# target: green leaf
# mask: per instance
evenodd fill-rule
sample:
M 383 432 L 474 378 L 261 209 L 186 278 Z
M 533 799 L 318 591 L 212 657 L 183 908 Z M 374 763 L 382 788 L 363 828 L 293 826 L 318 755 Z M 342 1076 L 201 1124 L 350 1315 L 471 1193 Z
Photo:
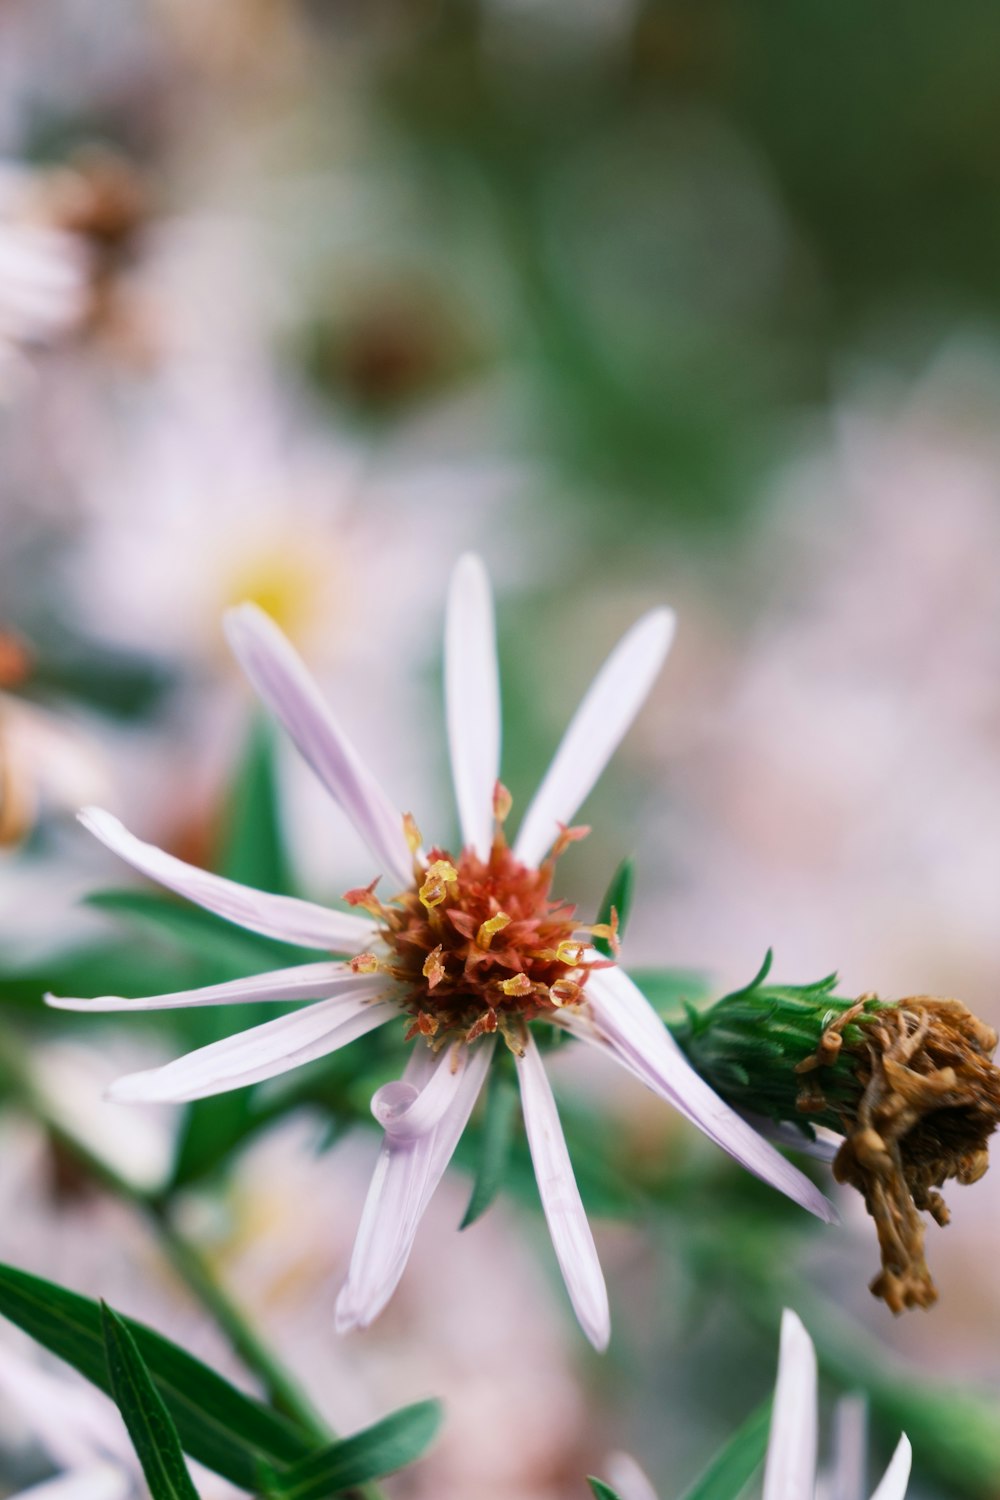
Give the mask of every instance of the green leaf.
M 280 1473 L 271 1470 L 268 1474 L 268 1492 L 279 1500 L 327 1500 L 330 1496 L 389 1474 L 410 1464 L 422 1455 L 435 1437 L 441 1423 L 442 1411 L 439 1401 L 429 1400 L 402 1409 L 352 1437 L 337 1442 Z
M 635 861 L 633 855 L 621 862 L 614 874 L 600 906 L 597 919 L 598 925 L 611 923 L 612 911 L 617 913 L 619 939 L 624 936 L 633 901 L 635 881 Z M 604 938 L 594 938 L 594 947 L 608 957 L 612 956 L 611 944 Z
M 687 1491 L 681 1500 L 736 1500 L 764 1458 L 767 1446 L 771 1412 L 771 1399 L 769 1398 L 756 1409 L 712 1460 L 704 1472 Z
M 518 1090 L 504 1069 L 495 1062 L 491 1072 L 479 1149 L 479 1159 L 471 1197 L 460 1228 L 465 1229 L 475 1222 L 490 1207 L 501 1187 L 508 1170 L 518 1106 Z
M 177 1430 L 130 1331 L 118 1315 L 102 1301 L 101 1316 L 111 1393 L 121 1413 L 138 1456 L 153 1500 L 198 1500 L 197 1492 L 188 1472 Z
M 176 1427 L 183 1447 L 189 1455 L 245 1490 L 254 1490 L 261 1461 L 294 1464 L 310 1451 L 310 1439 L 295 1425 L 254 1398 L 248 1397 L 184 1350 L 140 1323 L 125 1320 Z M 111 1390 L 99 1304 L 12 1266 L 0 1264 L 0 1313 L 110 1396 Z
M 92 892 L 85 897 L 85 904 L 135 925 L 181 949 L 190 957 L 223 968 L 228 978 L 270 967 L 277 967 L 307 961 L 305 950 L 245 930 L 204 909 L 152 891 L 127 889 Z
M 276 733 L 273 724 L 261 714 L 255 714 L 250 726 L 246 744 L 229 794 L 224 836 L 217 865 L 220 874 L 247 885 L 278 894 L 294 894 L 280 811 L 276 765 Z
M 597 1500 L 620 1500 L 618 1492 L 614 1490 L 606 1483 L 592 1476 L 588 1476 L 588 1483 L 593 1493 Z

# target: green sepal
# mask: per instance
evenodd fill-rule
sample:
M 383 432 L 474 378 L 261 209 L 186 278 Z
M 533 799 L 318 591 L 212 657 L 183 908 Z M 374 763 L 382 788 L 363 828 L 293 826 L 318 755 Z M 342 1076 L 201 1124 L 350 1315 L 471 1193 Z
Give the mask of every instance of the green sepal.
M 509 1169 L 519 1102 L 518 1090 L 502 1059 L 495 1060 L 491 1068 L 479 1145 L 478 1165 L 471 1195 L 460 1229 L 468 1228 L 491 1206 L 504 1182 Z
M 134 1338 L 122 1319 L 102 1301 L 100 1305 L 101 1319 L 111 1394 L 120 1411 L 141 1466 L 153 1500 L 198 1500 L 198 1495 L 187 1468 L 176 1427 L 142 1357 Z
M 617 1492 L 606 1483 L 592 1476 L 588 1476 L 588 1483 L 596 1500 L 622 1500 Z
M 124 1320 L 174 1423 L 185 1452 L 242 1489 L 253 1490 L 261 1460 L 291 1465 L 307 1455 L 313 1445 L 307 1435 L 296 1425 L 255 1398 L 246 1395 L 180 1347 L 138 1322 Z M 94 1301 L 9 1265 L 0 1265 L 0 1313 L 108 1395 L 112 1394 L 99 1304 Z
M 437 1434 L 442 1418 L 441 1404 L 435 1400 L 427 1400 L 401 1409 L 351 1437 L 336 1442 L 282 1471 L 269 1467 L 263 1471 L 264 1487 L 270 1500 L 323 1500 L 406 1467 L 422 1456 Z

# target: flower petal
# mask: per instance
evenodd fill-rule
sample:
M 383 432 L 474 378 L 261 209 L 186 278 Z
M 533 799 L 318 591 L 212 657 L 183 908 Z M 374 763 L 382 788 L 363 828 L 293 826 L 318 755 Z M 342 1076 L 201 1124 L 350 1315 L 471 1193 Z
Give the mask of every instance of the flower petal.
M 438 1067 L 422 1087 L 403 1079 L 386 1084 L 377 1091 L 371 1102 L 372 1114 L 393 1142 L 409 1141 L 424 1135 L 437 1126 L 450 1107 L 454 1091 L 452 1076 L 454 1068 Z
M 904 1434 L 900 1439 L 892 1459 L 883 1477 L 872 1496 L 872 1500 L 903 1500 L 907 1489 L 912 1461 L 912 1449 L 908 1439 Z
M 615 1452 L 609 1455 L 604 1467 L 608 1477 L 608 1482 L 621 1500 L 659 1500 L 651 1482 L 635 1460 L 625 1452 Z
M 359 1225 L 347 1279 L 337 1300 L 336 1323 L 338 1333 L 369 1326 L 388 1303 L 404 1271 L 421 1218 L 451 1158 L 474 1107 L 493 1054 L 494 1038 L 485 1038 L 471 1048 L 461 1048 L 456 1061 L 448 1051 L 436 1057 L 419 1043 L 411 1054 L 402 1082 L 418 1092 L 435 1089 L 438 1122 L 424 1133 L 408 1139 L 384 1138 Z M 443 1110 L 437 1090 L 442 1088 L 446 1096 Z
M 828 1472 L 825 1476 L 824 1489 L 827 1500 L 865 1500 L 865 1484 L 867 1441 L 867 1405 L 865 1399 L 857 1394 L 839 1398 L 834 1409 L 832 1454 Z
M 98 1012 L 151 1010 L 275 1001 L 301 1001 L 328 998 L 342 991 L 371 990 L 371 980 L 354 974 L 347 964 L 321 961 L 184 991 L 134 998 L 103 996 L 92 999 L 45 994 L 45 1003 L 55 1009 Z
M 162 1067 L 128 1075 L 114 1082 L 107 1097 L 117 1102 L 185 1102 L 213 1095 L 270 1078 L 332 1052 L 400 1014 L 395 1002 L 376 999 L 380 986 L 373 985 L 367 989 L 323 1000 L 195 1050 Z
M 132 1456 L 131 1446 L 116 1410 L 108 1399 L 86 1384 L 57 1375 L 4 1343 L 0 1343 L 0 1394 L 4 1409 L 16 1412 L 26 1424 L 32 1436 L 56 1464 L 68 1468 L 91 1468 L 105 1457 L 129 1461 Z
M 91 1467 L 72 1470 L 36 1484 L 11 1496 L 9 1500 L 125 1500 L 134 1489 L 134 1477 L 126 1468 L 108 1464 L 99 1464 Z
M 815 1352 L 811 1340 L 796 1314 L 786 1309 L 782 1316 L 780 1351 L 763 1488 L 763 1500 L 812 1500 L 815 1493 L 817 1449 L 817 1372 Z
M 224 623 L 229 644 L 258 695 L 281 722 L 298 749 L 354 825 L 378 863 L 401 888 L 412 883 L 412 859 L 404 833 L 403 820 L 340 727 L 303 662 L 277 625 L 257 606 L 247 603 L 227 611 Z
M 610 1317 L 605 1284 L 592 1235 L 581 1200 L 548 1078 L 537 1046 L 529 1032 L 524 1054 L 516 1060 L 526 1131 L 539 1192 L 554 1248 L 575 1313 L 589 1340 L 599 1350 L 606 1349 L 610 1336 Z
M 109 849 L 151 879 L 229 921 L 265 935 L 302 946 L 351 953 L 362 950 L 374 937 L 373 924 L 352 914 L 334 911 L 299 899 L 261 892 L 192 866 L 132 835 L 115 816 L 99 808 L 86 808 L 79 815 L 82 824 Z
M 826 1222 L 838 1222 L 837 1210 L 816 1186 L 726 1104 L 691 1067 L 682 1051 L 634 983 L 622 969 L 615 967 L 590 972 L 583 1011 L 575 1014 L 567 1010 L 559 1014 L 561 1022 L 578 1037 L 603 1046 L 652 1090 L 666 1099 L 693 1124 L 750 1171 Z
M 514 854 L 526 865 L 538 864 L 557 835 L 559 824 L 569 823 L 593 787 L 644 702 L 672 643 L 676 620 L 671 610 L 658 608 L 640 619 L 618 644 L 597 675 L 571 721 L 542 782 L 523 819 L 515 845 Z
M 488 576 L 481 559 L 468 553 L 459 560 L 452 575 L 448 601 L 445 637 L 445 678 L 446 712 L 450 755 L 463 844 L 472 847 L 484 860 L 489 856 L 493 836 L 493 796 L 500 769 L 500 699 L 493 606 Z

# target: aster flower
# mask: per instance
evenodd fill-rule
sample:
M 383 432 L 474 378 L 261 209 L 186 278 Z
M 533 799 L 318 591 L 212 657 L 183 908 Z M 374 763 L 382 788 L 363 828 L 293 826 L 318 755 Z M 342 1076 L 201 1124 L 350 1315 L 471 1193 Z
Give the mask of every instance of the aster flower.
M 500 701 L 490 587 L 480 560 L 465 556 L 451 578 L 445 636 L 446 718 L 462 842 L 456 856 L 435 844 L 426 850 L 412 817 L 399 814 L 324 702 L 303 664 L 276 626 L 256 606 L 241 606 L 227 617 L 227 636 L 251 682 L 368 845 L 379 873 L 369 886 L 347 893 L 348 912 L 252 890 L 186 864 L 133 836 L 107 812 L 91 809 L 81 815 L 90 832 L 141 872 L 226 919 L 288 942 L 344 956 L 189 991 L 137 999 L 48 999 L 64 1009 L 134 1010 L 265 1001 L 312 1001 L 303 1008 L 195 1051 L 161 1068 L 125 1077 L 112 1086 L 110 1098 L 127 1101 L 190 1101 L 275 1076 L 328 1053 L 402 1015 L 414 1047 L 402 1078 L 378 1090 L 371 1107 L 385 1134 L 337 1313 L 339 1330 L 368 1326 L 387 1303 L 404 1270 L 420 1220 L 472 1113 L 499 1038 L 515 1056 L 529 1147 L 554 1248 L 577 1316 L 595 1347 L 606 1347 L 610 1330 L 606 1289 L 534 1031 L 543 1024 L 567 1029 L 621 1064 L 753 1172 L 825 1220 L 834 1212 L 822 1194 L 698 1077 L 626 972 L 592 946 L 595 936 L 616 943 L 615 922 L 603 928 L 581 924 L 572 905 L 551 896 L 558 857 L 581 831 L 569 826 L 645 699 L 671 644 L 674 622 L 669 610 L 653 610 L 632 627 L 608 659 L 578 708 L 511 846 L 504 831 L 511 800 L 500 782 Z M 383 898 L 377 889 L 383 877 L 393 893 Z
M 783 1313 L 778 1367 L 764 1475 L 763 1500 L 813 1500 L 817 1493 L 817 1363 L 813 1344 L 796 1313 L 786 1309 Z M 822 1492 L 833 1500 L 863 1500 L 866 1487 L 864 1480 L 864 1407 L 855 1397 L 838 1402 L 831 1467 L 820 1478 Z M 653 1486 L 632 1458 L 622 1453 L 609 1462 L 609 1472 L 618 1500 L 657 1500 Z M 904 1500 L 911 1466 L 911 1445 L 904 1434 L 871 1500 Z

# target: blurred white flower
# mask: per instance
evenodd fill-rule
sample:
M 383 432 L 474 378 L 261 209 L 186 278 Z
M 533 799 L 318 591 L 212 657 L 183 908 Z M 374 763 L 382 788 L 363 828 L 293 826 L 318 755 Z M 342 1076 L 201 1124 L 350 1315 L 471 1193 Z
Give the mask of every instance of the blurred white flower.
M 842 1406 L 838 1413 L 834 1459 L 828 1475 L 817 1477 L 817 1413 L 818 1401 L 816 1357 L 812 1342 L 796 1314 L 786 1309 L 782 1321 L 779 1359 L 764 1477 L 763 1500 L 814 1500 L 819 1487 L 828 1500 L 864 1500 L 863 1421 L 856 1403 Z M 609 1477 L 621 1500 L 656 1500 L 655 1492 L 645 1475 L 628 1455 L 616 1455 L 609 1465 Z M 894 1456 L 870 1500 L 903 1500 L 908 1485 L 911 1463 L 911 1446 L 905 1435 L 900 1438 Z

